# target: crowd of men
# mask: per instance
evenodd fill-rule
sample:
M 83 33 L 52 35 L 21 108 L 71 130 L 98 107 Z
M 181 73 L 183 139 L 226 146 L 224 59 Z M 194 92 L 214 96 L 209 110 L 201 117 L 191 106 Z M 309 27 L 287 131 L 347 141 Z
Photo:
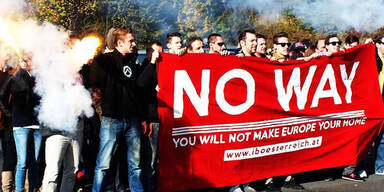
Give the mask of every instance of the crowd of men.
M 2 188 L 3 192 L 18 191 L 74 191 L 85 190 L 91 186 L 93 192 L 106 191 L 126 191 L 128 187 L 133 192 L 156 191 L 158 152 L 158 133 L 161 128 L 157 112 L 157 93 L 160 89 L 157 83 L 157 67 L 164 48 L 168 49 L 168 53 L 182 56 L 189 53 L 206 53 L 202 37 L 189 38 L 184 48 L 181 33 L 171 33 L 167 35 L 165 47 L 159 42 L 153 42 L 147 45 L 145 61 L 139 63 L 134 33 L 128 28 L 111 29 L 106 35 L 106 49 L 80 70 L 83 85 L 92 92 L 96 114 L 90 118 L 80 117 L 76 133 L 55 130 L 40 126 L 34 109 L 39 103 L 39 96 L 33 91 L 34 79 L 30 72 L 34 68 L 30 59 L 13 66 L 9 66 L 6 72 L 1 73 L 0 106 L 2 113 L 2 146 L 4 159 L 2 169 Z M 267 50 L 267 37 L 252 30 L 245 30 L 238 35 L 238 50 L 228 50 L 224 38 L 216 32 L 207 37 L 208 54 L 216 54 L 224 56 L 234 54 L 240 57 L 254 57 L 270 59 L 281 62 L 300 59 L 307 60 L 325 55 L 329 56 L 344 49 L 352 48 L 360 43 L 359 37 L 351 34 L 345 38 L 343 49 L 341 39 L 335 34 L 319 39 L 313 44 L 307 39 L 292 44 L 287 33 L 281 32 L 273 35 L 273 48 Z M 281 186 L 297 189 L 304 189 L 297 181 L 302 175 L 297 174 L 226 187 L 225 190 L 230 192 L 249 191 L 261 188 L 271 191 L 281 191 Z M 344 179 L 360 182 L 367 177 L 366 167 L 363 162 L 362 165 L 351 165 L 344 168 L 340 176 Z M 379 35 L 370 42 L 376 45 L 376 55 L 381 91 L 384 85 L 384 72 L 382 64 L 384 59 L 384 35 Z M 384 138 L 379 137 L 376 144 L 375 174 L 384 175 Z M 80 36 L 72 35 L 69 42 L 79 40 Z M 28 185 L 24 184 L 28 174 Z

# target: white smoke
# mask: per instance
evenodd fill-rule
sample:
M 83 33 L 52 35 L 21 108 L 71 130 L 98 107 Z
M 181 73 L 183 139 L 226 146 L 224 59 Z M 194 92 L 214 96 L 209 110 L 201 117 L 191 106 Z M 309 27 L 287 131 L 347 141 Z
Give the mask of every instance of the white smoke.
M 293 8 L 294 13 L 299 16 L 302 16 L 304 20 L 309 23 L 316 28 L 321 28 L 325 24 L 330 24 L 337 27 L 340 31 L 344 31 L 350 28 L 354 28 L 359 31 L 363 32 L 365 31 L 372 32 L 377 29 L 384 26 L 384 14 L 382 14 L 384 9 L 384 0 L 363 0 L 365 1 L 355 0 L 342 1 L 336 0 L 321 0 L 319 1 L 308 2 L 301 4 L 299 4 Z
M 372 32 L 377 29 L 384 26 L 383 22 L 384 20 L 384 14 L 381 13 L 384 9 L 384 0 L 350 0 L 346 1 L 334 0 L 294 0 L 290 1 L 276 0 L 246 0 L 240 1 L 232 0 L 227 3 L 228 6 L 233 8 L 240 7 L 251 7 L 262 15 L 271 15 L 280 14 L 289 9 L 296 16 L 302 19 L 306 23 L 317 29 L 321 29 L 327 25 L 335 27 L 338 31 L 344 31 L 353 28 L 359 31 L 364 32 L 362 31 Z
M 13 15 L 22 13 L 23 10 L 26 6 L 26 2 L 25 4 L 24 0 L 0 0 L 0 17 L 8 17 Z
M 33 20 L 29 19 L 21 21 L 8 20 L 8 23 L 12 23 L 11 27 L 18 30 L 13 30 L 14 39 L 21 50 L 32 58 L 32 73 L 36 78 L 36 83 L 35 92 L 41 96 L 40 104 L 37 108 L 38 114 L 38 118 L 41 124 L 49 128 L 57 130 L 64 130 L 70 132 L 74 132 L 76 128 L 78 117 L 83 114 L 89 117 L 93 114 L 93 110 L 91 106 L 92 102 L 90 94 L 78 81 L 79 76 L 78 72 L 83 64 L 80 60 L 75 57 L 75 52 L 67 46 L 68 37 L 68 33 L 59 30 L 58 26 L 48 23 L 40 24 Z M 14 0 L 9 0 L 7 6 L 11 8 L 23 8 L 24 2 L 18 2 L 21 4 L 15 4 Z M 0 19 L 7 19 L 4 15 Z M 0 0 L 4 4 L 4 0 Z

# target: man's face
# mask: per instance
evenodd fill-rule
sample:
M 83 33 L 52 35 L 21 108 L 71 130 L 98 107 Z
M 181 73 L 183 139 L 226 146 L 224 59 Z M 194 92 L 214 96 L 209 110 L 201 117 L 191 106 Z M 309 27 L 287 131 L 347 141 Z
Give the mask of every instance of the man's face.
M 358 42 L 353 42 L 350 44 L 345 44 L 345 46 L 343 47 L 347 48 L 345 49 L 352 48 L 358 45 Z
M 25 69 L 27 71 L 31 71 L 32 69 L 32 59 L 31 57 L 27 55 L 26 57 L 25 55 L 24 61 L 23 63 L 19 63 L 21 64 L 21 68 Z
M 333 38 L 330 38 L 328 44 L 326 46 L 327 51 L 331 53 L 334 53 L 340 51 L 341 41 L 340 42 L 339 38 L 335 37 L 331 37 Z
M 225 48 L 225 43 L 222 37 L 218 36 L 216 36 L 216 39 L 211 43 L 210 44 L 210 52 L 213 53 L 221 53 Z
M 135 50 L 136 44 L 134 40 L 135 40 L 134 35 L 131 33 L 127 33 L 124 37 L 122 41 L 118 40 L 120 41 L 120 43 L 119 47 L 121 47 L 120 50 L 121 51 L 123 55 L 129 53 L 133 53 Z
M 263 54 L 267 53 L 266 52 L 266 40 L 263 38 L 258 38 L 257 40 L 257 44 L 256 53 Z
M 325 40 L 323 39 L 319 40 L 318 39 L 318 43 L 316 48 L 316 52 L 319 53 L 325 53 L 326 51 Z
M 170 41 L 167 45 L 168 49 L 169 49 L 169 53 L 173 53 L 173 54 L 178 52 L 182 47 L 181 38 L 177 36 L 173 36 Z
M 193 48 L 189 49 L 188 48 L 188 53 L 204 53 L 203 42 L 199 40 L 195 40 L 195 41 L 191 43 L 191 47 Z
M 377 47 L 379 53 L 382 55 L 384 54 L 384 36 L 380 41 L 376 43 L 376 47 Z
M 289 53 L 289 45 L 290 47 L 289 39 L 286 37 L 279 37 L 277 40 L 277 44 L 274 44 L 275 50 L 276 48 L 276 53 L 281 56 L 287 57 Z
M 156 44 L 153 44 L 151 47 L 152 49 L 159 52 L 163 52 L 163 47 Z
M 242 45 L 243 50 L 246 55 L 251 55 L 251 54 L 256 52 L 257 42 L 256 35 L 253 33 L 246 33 L 245 39 L 241 41 L 243 42 Z

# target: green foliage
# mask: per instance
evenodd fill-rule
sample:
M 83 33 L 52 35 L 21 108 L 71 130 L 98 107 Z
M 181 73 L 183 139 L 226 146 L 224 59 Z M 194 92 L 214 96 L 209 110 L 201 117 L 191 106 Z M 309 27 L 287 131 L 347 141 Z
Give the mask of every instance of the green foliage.
M 98 20 L 97 24 L 99 27 L 98 31 L 102 34 L 106 34 L 109 28 L 115 27 L 115 28 L 128 26 L 132 28 L 136 36 L 136 40 L 139 44 L 139 48 L 144 48 L 144 45 L 148 43 L 153 40 L 159 39 L 160 31 L 154 27 L 156 20 L 155 16 L 157 7 L 155 5 L 151 4 L 134 0 L 121 1 L 117 0 L 99 0 L 98 5 L 99 9 L 96 17 Z
M 176 6 L 176 10 L 180 10 L 177 16 L 177 21 L 179 32 L 184 35 L 186 39 L 193 37 L 193 36 L 206 37 L 211 33 L 220 33 L 225 34 L 229 32 L 231 28 L 226 17 L 231 14 L 225 10 L 225 1 L 209 0 L 185 0 L 184 2 L 180 1 Z
M 310 39 L 313 43 L 318 38 L 319 34 L 315 31 L 311 27 L 306 25 L 298 18 L 293 15 L 288 11 L 284 13 L 282 17 L 278 18 L 276 21 L 265 24 L 259 25 L 257 29 L 255 30 L 259 33 L 264 34 L 268 34 L 268 47 L 272 47 L 272 42 L 273 34 L 275 34 L 283 31 L 288 33 L 291 42 L 296 42 L 300 41 L 304 39 Z
M 97 10 L 97 1 L 93 0 L 57 0 L 29 0 L 28 2 L 31 8 L 30 13 L 37 19 L 41 21 L 45 21 L 50 22 L 63 27 L 69 30 L 74 31 L 81 29 L 83 30 L 93 25 L 93 17 Z
M 146 1 L 132 0 L 55 0 L 29 0 L 28 2 L 30 6 L 30 14 L 36 19 L 42 22 L 50 22 L 72 31 L 82 34 L 94 32 L 104 36 L 111 27 L 124 27 L 129 26 L 135 31 L 136 37 L 139 44 L 139 48 L 143 48 L 145 44 L 153 40 L 159 40 L 161 31 L 154 26 L 158 20 L 157 8 L 155 4 L 146 3 Z

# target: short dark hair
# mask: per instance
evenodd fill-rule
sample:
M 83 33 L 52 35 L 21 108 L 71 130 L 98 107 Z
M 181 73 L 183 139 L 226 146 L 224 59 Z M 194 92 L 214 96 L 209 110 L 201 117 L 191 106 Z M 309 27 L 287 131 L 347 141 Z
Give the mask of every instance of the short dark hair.
M 375 43 L 379 43 L 383 41 L 380 41 L 384 38 L 384 34 L 379 34 L 381 33 L 377 34 L 376 34 L 373 39 L 373 40 Z
M 119 28 L 114 31 L 113 32 L 113 44 L 116 48 L 118 40 L 124 40 L 121 38 L 127 34 L 131 33 L 132 35 L 132 31 L 131 28 L 127 27 L 123 28 Z
M 248 30 L 245 30 L 241 32 L 240 33 L 238 37 L 238 42 L 240 42 L 240 41 L 245 39 L 247 33 L 249 33 L 256 34 L 255 30 L 251 29 L 246 29 Z
M 359 45 L 359 37 L 358 36 L 353 34 L 349 34 L 345 39 L 345 43 L 347 44 L 351 44 L 355 42 L 357 42 Z
M 147 45 L 146 50 L 146 55 L 148 59 L 150 59 L 154 50 L 153 50 L 152 46 L 155 45 L 163 47 L 161 43 L 157 41 L 153 41 Z
M 305 47 L 307 49 L 313 45 L 311 41 L 312 40 L 307 39 L 303 39 L 301 42 Z
M 208 44 L 212 43 L 212 40 L 213 42 L 216 38 L 217 37 L 222 37 L 221 34 L 215 33 L 213 33 L 209 35 L 208 38 Z
M 284 37 L 288 38 L 288 33 L 284 32 L 280 32 L 276 34 L 273 36 L 273 43 L 276 44 L 278 43 L 278 39 L 282 37 Z
M 336 35 L 338 34 L 331 34 L 329 35 L 325 38 L 325 45 L 328 45 L 329 43 L 329 41 L 330 39 L 335 37 L 339 39 L 340 42 L 340 38 Z
M 265 35 L 261 34 L 257 33 L 259 34 L 256 34 L 256 38 L 258 39 L 259 38 L 267 39 Z
M 173 33 L 168 33 L 167 36 L 166 42 L 167 44 L 171 42 L 172 37 L 177 37 L 181 38 L 181 34 L 177 32 Z
M 203 42 L 202 38 L 198 37 L 191 37 L 187 42 L 187 49 L 190 50 L 192 49 L 192 45 L 191 45 L 194 41 L 198 40 L 202 42 Z

